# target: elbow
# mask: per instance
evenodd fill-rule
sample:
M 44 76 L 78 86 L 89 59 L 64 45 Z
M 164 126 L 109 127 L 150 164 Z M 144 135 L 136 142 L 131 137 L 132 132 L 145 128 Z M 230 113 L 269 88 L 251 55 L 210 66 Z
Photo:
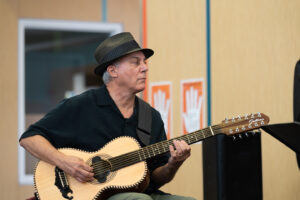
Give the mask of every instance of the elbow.
M 20 147 L 21 145 L 24 149 L 25 145 L 26 142 L 24 142 L 24 138 L 23 138 L 19 141 Z

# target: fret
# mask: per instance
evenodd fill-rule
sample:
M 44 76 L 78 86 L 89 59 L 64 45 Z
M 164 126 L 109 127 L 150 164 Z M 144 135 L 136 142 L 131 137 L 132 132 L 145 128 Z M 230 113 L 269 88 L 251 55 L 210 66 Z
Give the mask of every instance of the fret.
M 188 144 L 191 144 L 190 139 L 188 134 L 187 136 Z
M 144 150 L 142 149 L 138 150 L 142 153 L 142 157 L 144 161 L 146 158 L 145 153 L 144 155 Z
M 152 157 L 151 156 L 149 152 L 147 147 L 143 148 L 147 151 L 148 155 L 147 159 L 148 158 Z
M 196 140 L 194 141 L 198 141 L 197 135 L 199 132 L 198 130 L 197 133 L 196 131 L 194 135 Z
M 203 136 L 202 137 L 203 140 L 205 137 L 203 130 L 204 129 L 200 130 Z
M 213 136 L 214 134 L 214 133 L 211 126 L 209 126 L 210 130 L 212 134 Z
M 156 147 L 158 151 L 158 154 L 161 154 L 160 149 L 157 143 L 156 146 Z
M 144 160 L 141 158 L 140 151 L 137 151 L 139 158 L 140 161 Z
M 193 141 L 191 142 L 196 142 L 196 137 L 195 139 L 194 134 L 191 134 L 190 139 Z
M 157 156 L 157 149 L 158 151 L 157 146 L 156 144 L 152 144 L 154 145 L 151 145 L 151 148 L 155 156 L 156 154 Z M 156 145 L 156 147 L 154 146 Z
M 164 142 L 163 147 L 164 147 L 164 151 L 167 152 L 169 150 L 169 146 L 168 142 Z M 167 150 L 166 151 L 166 149 L 167 149 Z
M 164 152 L 166 152 L 165 145 L 167 145 L 163 142 L 161 145 L 163 148 Z
M 150 152 L 151 158 L 153 156 L 156 154 L 154 152 L 151 146 L 149 146 L 149 149 L 150 149 L 149 152 Z M 151 154 L 151 151 L 152 151 L 152 154 Z M 152 150 L 150 151 L 150 150 Z

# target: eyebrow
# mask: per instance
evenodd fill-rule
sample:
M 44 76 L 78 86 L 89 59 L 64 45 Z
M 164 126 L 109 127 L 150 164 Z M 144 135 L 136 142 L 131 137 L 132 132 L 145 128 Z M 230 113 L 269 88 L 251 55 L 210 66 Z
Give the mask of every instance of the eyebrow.
M 146 60 L 146 57 L 141 58 L 136 56 L 131 56 L 133 57 L 130 57 L 130 59 L 133 58 L 135 58 L 139 60 Z

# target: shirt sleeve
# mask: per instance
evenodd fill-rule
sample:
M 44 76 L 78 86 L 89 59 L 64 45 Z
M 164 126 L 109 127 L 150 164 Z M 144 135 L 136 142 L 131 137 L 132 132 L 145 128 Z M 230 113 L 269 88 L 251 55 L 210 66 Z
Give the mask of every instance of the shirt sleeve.
M 24 138 L 30 137 L 36 135 L 40 135 L 47 139 L 54 147 L 58 148 L 72 145 L 72 138 L 74 139 L 74 135 L 72 136 L 72 132 L 70 128 L 74 124 L 76 124 L 72 107 L 71 103 L 67 100 L 63 100 L 52 110 L 48 113 L 41 119 L 32 125 L 24 132 L 20 138 L 20 140 Z

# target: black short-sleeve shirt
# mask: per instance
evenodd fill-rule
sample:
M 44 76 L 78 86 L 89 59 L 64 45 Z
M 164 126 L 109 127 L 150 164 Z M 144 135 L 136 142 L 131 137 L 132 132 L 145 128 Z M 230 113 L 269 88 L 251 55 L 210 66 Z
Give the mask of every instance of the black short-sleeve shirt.
M 62 148 L 66 147 L 79 149 L 92 152 L 98 150 L 111 140 L 121 136 L 130 136 L 138 140 L 141 146 L 144 146 L 138 138 L 136 133 L 136 129 L 138 124 L 138 101 L 136 96 L 134 111 L 130 118 L 124 118 L 114 102 L 110 96 L 107 87 L 103 86 L 98 89 L 93 89 L 71 98 L 63 100 L 52 110 L 36 123 L 31 125 L 26 132 L 24 132 L 20 139 L 36 135 L 40 135 L 44 137 L 56 148 Z M 152 124 L 150 145 L 165 140 L 166 138 L 163 122 L 159 113 L 159 112 L 152 108 L 151 110 L 152 116 Z M 166 164 L 169 158 L 169 153 L 148 161 L 147 162 L 150 173 L 159 166 Z M 146 193 L 152 193 L 157 191 L 157 187 L 152 179 Z

